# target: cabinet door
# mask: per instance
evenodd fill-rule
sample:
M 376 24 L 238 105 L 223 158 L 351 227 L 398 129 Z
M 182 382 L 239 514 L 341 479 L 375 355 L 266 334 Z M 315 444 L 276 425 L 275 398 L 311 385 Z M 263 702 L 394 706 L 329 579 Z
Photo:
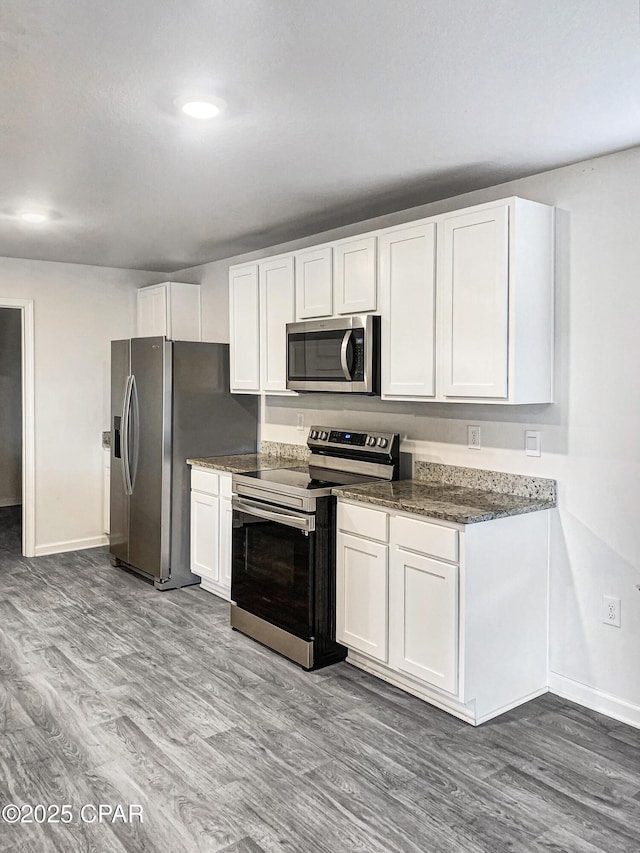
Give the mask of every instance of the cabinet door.
M 388 597 L 387 546 L 344 533 L 337 533 L 337 592 L 336 637 L 338 641 L 383 662 L 387 662 L 387 627 Z
M 276 260 L 262 262 L 259 266 L 260 296 L 260 313 L 261 329 L 260 346 L 261 390 L 267 392 L 286 392 L 286 324 L 294 321 L 294 260 L 291 256 Z
M 174 341 L 201 341 L 201 320 L 200 285 L 177 282 L 169 282 L 168 287 L 168 307 L 169 313 L 167 326 L 168 330 L 167 334 Z
M 296 283 L 296 316 L 298 320 L 326 317 L 332 316 L 332 289 L 333 285 L 332 252 L 331 246 L 315 250 L 298 253 L 296 259 L 295 279 Z
M 389 662 L 392 667 L 451 693 L 457 693 L 458 629 L 458 568 L 396 547 L 391 550 L 389 573 Z
M 355 314 L 376 310 L 377 305 L 376 294 L 376 236 L 341 242 L 336 245 L 334 254 L 335 260 L 335 281 L 336 303 L 335 310 L 337 314 Z
M 165 284 L 143 288 L 137 290 L 137 337 L 150 337 L 163 336 L 170 337 L 167 319 L 168 315 L 167 288 Z
M 228 592 L 230 598 L 231 588 L 231 579 L 232 557 L 231 549 L 232 539 L 232 520 L 233 514 L 232 509 L 231 500 L 222 499 L 220 502 L 219 536 L 220 540 L 220 582 Z
M 382 328 L 382 395 L 406 398 L 432 397 L 435 393 L 435 223 L 428 223 L 417 226 L 399 229 L 381 234 L 379 245 Z
M 214 496 L 191 490 L 190 511 L 190 524 L 191 572 L 215 582 L 220 582 L 219 537 L 219 498 Z
M 230 381 L 231 391 L 260 393 L 260 332 L 258 276 L 258 266 L 253 264 L 245 267 L 230 270 L 230 289 L 229 294 L 230 316 Z
M 443 320 L 441 345 L 443 395 L 456 397 L 507 398 L 508 342 L 508 316 L 509 210 L 506 204 L 482 210 L 445 218 L 442 224 L 442 257 L 440 285 L 442 298 Z

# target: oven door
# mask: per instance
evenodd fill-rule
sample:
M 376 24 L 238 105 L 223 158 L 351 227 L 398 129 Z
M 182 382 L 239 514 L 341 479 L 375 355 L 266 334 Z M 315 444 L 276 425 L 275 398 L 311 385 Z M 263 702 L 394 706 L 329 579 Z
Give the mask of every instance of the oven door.
M 309 641 L 313 636 L 313 599 L 315 547 L 315 516 L 235 496 L 232 500 L 233 518 L 232 563 L 232 599 L 239 607 L 300 638 Z

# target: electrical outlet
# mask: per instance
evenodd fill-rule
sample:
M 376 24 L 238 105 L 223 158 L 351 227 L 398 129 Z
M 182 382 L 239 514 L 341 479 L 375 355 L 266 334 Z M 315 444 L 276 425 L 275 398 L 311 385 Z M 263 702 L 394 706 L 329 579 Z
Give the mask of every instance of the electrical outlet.
M 621 607 L 621 603 L 619 598 L 608 596 L 603 596 L 602 615 L 602 619 L 603 623 L 617 627 L 620 627 L 621 623 L 620 613 Z
M 304 430 L 304 414 L 302 413 L 298 413 L 297 416 L 297 428 L 300 432 Z
M 468 425 L 468 448 L 473 449 L 480 449 L 481 445 L 480 429 L 480 425 Z

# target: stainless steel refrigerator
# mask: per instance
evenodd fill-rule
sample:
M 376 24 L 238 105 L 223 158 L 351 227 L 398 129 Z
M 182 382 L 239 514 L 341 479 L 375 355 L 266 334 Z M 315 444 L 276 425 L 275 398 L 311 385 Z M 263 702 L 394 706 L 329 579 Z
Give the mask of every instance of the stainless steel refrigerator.
M 111 352 L 111 440 L 110 549 L 113 565 L 133 569 L 153 582 L 162 591 L 200 582 L 200 577 L 190 572 L 189 541 L 189 503 L 190 473 L 186 458 L 255 452 L 257 444 L 258 399 L 254 396 L 229 394 L 229 346 L 222 344 L 172 341 L 156 337 L 113 341 Z

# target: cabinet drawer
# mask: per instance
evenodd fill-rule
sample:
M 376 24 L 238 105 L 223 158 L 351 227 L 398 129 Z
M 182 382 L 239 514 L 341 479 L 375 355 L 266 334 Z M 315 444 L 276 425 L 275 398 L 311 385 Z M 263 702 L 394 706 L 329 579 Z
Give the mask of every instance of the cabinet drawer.
M 347 504 L 340 502 L 338 506 L 338 526 L 339 530 L 383 542 L 388 542 L 388 516 L 385 512 L 351 504 Z
M 439 558 L 451 562 L 458 562 L 459 557 L 458 542 L 458 531 L 454 529 L 424 521 L 401 517 L 396 517 L 391 520 L 392 528 L 392 541 L 403 548 Z
M 195 468 L 192 468 L 191 475 L 191 489 L 197 491 L 212 495 L 218 495 L 219 491 L 219 476 L 217 473 Z

